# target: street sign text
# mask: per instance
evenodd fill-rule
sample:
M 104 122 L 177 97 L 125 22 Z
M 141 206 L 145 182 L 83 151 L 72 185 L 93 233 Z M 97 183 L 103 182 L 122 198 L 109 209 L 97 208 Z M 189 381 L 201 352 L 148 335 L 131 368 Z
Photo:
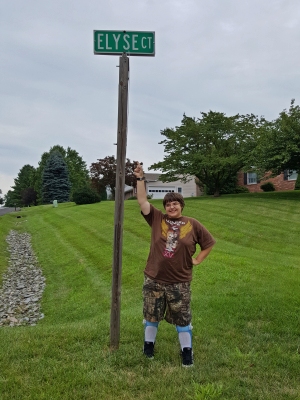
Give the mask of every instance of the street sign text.
M 155 56 L 155 32 L 145 32 L 139 31 L 135 32 L 121 31 L 106 31 L 94 30 L 94 54 L 118 55 L 122 55 L 124 52 L 128 55 L 147 56 Z

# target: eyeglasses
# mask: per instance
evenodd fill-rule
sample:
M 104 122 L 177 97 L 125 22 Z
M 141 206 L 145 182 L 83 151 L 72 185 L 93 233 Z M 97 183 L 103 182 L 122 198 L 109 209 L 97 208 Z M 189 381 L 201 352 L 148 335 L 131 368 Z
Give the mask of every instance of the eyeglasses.
M 181 204 L 177 201 L 173 201 L 175 202 L 170 202 L 166 203 L 165 207 L 168 208 L 176 206 L 178 206 Z

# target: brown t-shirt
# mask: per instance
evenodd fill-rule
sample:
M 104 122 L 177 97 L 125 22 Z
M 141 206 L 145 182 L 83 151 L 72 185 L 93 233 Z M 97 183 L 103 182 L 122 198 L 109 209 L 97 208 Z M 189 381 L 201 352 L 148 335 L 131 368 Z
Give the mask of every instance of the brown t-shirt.
M 150 213 L 147 215 L 142 214 L 147 222 L 152 228 L 151 243 L 150 250 L 145 270 L 145 274 L 157 282 L 166 283 L 172 283 L 187 282 L 192 280 L 192 270 L 193 266 L 192 257 L 196 250 L 196 244 L 200 245 L 201 250 L 205 250 L 215 244 L 215 240 L 209 232 L 200 222 L 195 219 L 183 216 L 175 219 L 169 217 L 151 205 L 150 206 Z

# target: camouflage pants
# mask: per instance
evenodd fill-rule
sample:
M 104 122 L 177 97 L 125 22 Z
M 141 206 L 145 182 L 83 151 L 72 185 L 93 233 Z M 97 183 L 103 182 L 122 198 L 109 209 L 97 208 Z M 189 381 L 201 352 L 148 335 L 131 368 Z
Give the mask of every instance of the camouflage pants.
M 146 276 L 145 276 L 143 288 L 143 297 L 144 301 L 143 312 L 145 319 L 150 322 L 158 322 L 164 319 L 169 323 L 181 326 L 188 326 L 191 322 L 191 312 L 190 308 L 191 296 L 190 282 L 167 284 L 158 283 Z

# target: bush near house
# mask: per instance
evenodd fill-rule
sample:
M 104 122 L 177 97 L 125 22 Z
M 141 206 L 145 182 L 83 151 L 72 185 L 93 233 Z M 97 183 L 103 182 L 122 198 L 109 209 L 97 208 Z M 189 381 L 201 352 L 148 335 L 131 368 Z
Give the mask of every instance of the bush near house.
M 297 179 L 296 181 L 294 190 L 300 190 L 300 172 L 298 172 Z
M 271 182 L 267 182 L 267 183 L 260 185 L 260 187 L 264 192 L 268 192 L 275 191 L 275 188 L 273 183 Z
M 233 180 L 224 186 L 223 189 L 220 190 L 220 194 L 224 195 L 227 194 L 234 194 L 245 193 L 249 193 L 249 189 L 247 187 L 239 185 L 237 185 L 235 177 L 234 180 Z M 208 195 L 213 195 L 213 191 L 209 188 L 206 185 L 205 192 Z
M 249 189 L 248 188 L 244 186 L 239 185 L 237 186 L 236 186 L 234 194 L 245 193 L 249 193 Z

